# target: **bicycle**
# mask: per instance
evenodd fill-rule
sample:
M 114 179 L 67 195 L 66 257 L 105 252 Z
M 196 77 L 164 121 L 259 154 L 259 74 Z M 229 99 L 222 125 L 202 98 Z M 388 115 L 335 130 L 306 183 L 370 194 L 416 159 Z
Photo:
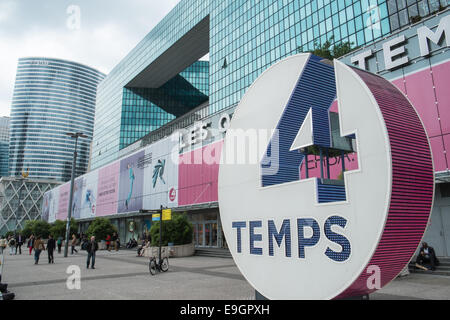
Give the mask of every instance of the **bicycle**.
M 168 271 L 169 267 L 169 262 L 167 257 L 162 258 L 164 259 L 159 259 L 159 262 L 157 262 L 156 257 L 151 257 L 149 263 L 149 270 L 151 275 L 155 275 L 156 273 L 156 271 L 163 272 L 164 272 Z

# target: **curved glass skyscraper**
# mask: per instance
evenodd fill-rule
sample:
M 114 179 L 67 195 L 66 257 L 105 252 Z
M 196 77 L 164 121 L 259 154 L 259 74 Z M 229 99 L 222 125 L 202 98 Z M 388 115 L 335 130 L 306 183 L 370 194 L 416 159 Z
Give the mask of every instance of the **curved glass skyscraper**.
M 31 57 L 19 59 L 11 111 L 10 134 L 10 143 L 9 150 L 10 154 L 9 169 L 10 176 L 18 176 L 23 172 L 29 172 L 29 177 L 37 179 L 52 179 L 60 181 L 70 180 L 74 146 L 74 140 L 64 133 L 68 132 L 83 132 L 88 138 L 80 138 L 78 142 L 78 152 L 76 176 L 86 172 L 89 160 L 90 143 L 92 139 L 95 111 L 96 93 L 98 84 L 106 76 L 95 69 L 78 63 L 57 59 Z

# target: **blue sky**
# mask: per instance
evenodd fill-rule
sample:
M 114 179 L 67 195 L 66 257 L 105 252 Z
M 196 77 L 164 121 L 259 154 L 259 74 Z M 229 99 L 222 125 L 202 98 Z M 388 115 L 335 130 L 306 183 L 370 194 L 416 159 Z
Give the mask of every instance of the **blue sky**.
M 70 0 L 0 0 L 0 48 L 1 52 L 0 67 L 0 116 L 9 116 L 18 58 L 32 56 L 42 56 L 66 59 L 85 64 L 107 73 L 173 8 L 180 0 Z

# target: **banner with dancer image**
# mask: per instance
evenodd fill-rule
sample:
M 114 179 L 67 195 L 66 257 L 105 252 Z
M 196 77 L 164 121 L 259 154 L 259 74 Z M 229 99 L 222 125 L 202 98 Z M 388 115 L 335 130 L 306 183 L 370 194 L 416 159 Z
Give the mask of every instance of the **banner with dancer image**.
M 82 190 L 81 195 L 81 203 L 80 218 L 84 219 L 91 218 L 95 217 L 96 213 L 96 207 L 97 199 L 98 191 L 97 193 L 98 183 L 98 169 L 83 176 Z
M 171 138 L 166 138 L 152 145 L 145 149 L 145 165 L 144 174 L 145 178 L 143 208 L 148 210 L 159 209 L 161 205 L 167 208 L 168 204 L 169 194 L 169 189 L 172 190 L 171 195 L 172 193 L 170 204 L 171 207 L 176 206 L 177 201 L 178 169 L 178 141 L 175 141 Z
M 72 216 L 75 220 L 80 218 L 82 201 L 82 193 L 83 181 L 83 177 L 78 177 L 80 178 L 75 179 L 74 184 L 73 194 L 72 207 Z
M 125 158 L 120 161 L 119 193 L 118 200 L 118 213 L 131 212 L 139 211 L 142 208 L 143 200 L 144 169 L 142 165 L 145 154 L 144 150 L 141 151 Z

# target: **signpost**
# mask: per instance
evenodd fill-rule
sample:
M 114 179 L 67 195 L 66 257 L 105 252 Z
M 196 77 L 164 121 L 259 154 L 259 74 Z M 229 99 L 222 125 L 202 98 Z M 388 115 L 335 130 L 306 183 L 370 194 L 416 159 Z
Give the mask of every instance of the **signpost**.
M 161 205 L 160 213 L 156 213 L 152 215 L 152 221 L 158 221 L 160 222 L 159 239 L 159 262 L 161 261 L 162 241 L 162 221 L 166 221 L 171 220 L 172 216 L 172 212 L 171 209 L 163 209 L 163 207 Z M 162 219 L 161 217 L 162 215 Z
M 167 221 L 172 219 L 172 210 L 170 209 L 163 209 L 162 212 L 162 219 L 163 221 Z

